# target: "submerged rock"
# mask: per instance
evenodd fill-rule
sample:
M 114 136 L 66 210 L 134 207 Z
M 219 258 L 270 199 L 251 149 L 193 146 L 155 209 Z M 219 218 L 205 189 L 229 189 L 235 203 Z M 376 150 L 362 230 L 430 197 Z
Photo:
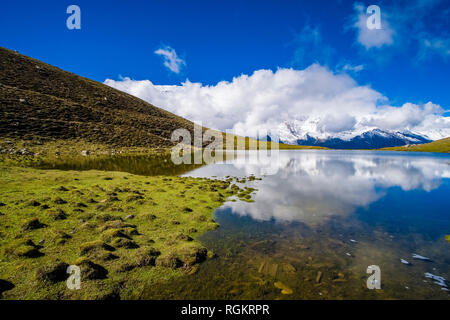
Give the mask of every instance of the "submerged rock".
M 434 283 L 437 284 L 442 287 L 448 289 L 448 284 L 446 279 L 441 276 L 439 276 L 432 274 L 428 272 L 426 272 L 424 277 L 434 280 Z
M 322 279 L 323 273 L 320 271 L 318 271 L 316 278 L 316 283 L 320 283 Z
M 279 268 L 278 264 L 274 263 L 271 262 L 266 260 L 261 263 L 259 269 L 258 267 L 258 272 L 264 274 L 269 275 L 275 278 L 278 272 L 278 268 Z
M 411 265 L 411 263 L 406 260 L 402 259 L 400 259 L 401 263 L 407 265 Z
M 285 295 L 289 295 L 293 293 L 293 290 L 283 283 L 279 281 L 277 282 L 275 282 L 274 285 L 276 288 L 281 289 L 281 293 Z
M 425 261 L 429 261 L 429 262 L 433 261 L 429 258 L 416 254 L 412 254 L 412 258 L 415 259 Z

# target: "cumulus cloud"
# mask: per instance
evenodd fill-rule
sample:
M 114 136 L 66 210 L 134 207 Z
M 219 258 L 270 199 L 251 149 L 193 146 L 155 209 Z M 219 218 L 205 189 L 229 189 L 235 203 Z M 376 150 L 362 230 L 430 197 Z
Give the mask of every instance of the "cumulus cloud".
M 433 140 L 450 136 L 450 118 L 442 116 L 445 110 L 441 107 L 430 102 L 423 105 L 407 103 L 401 106 L 388 105 L 388 99 L 371 87 L 358 85 L 352 77 L 345 73 L 335 73 L 316 63 L 307 68 L 302 70 L 289 69 L 267 70 L 258 70 L 250 75 L 243 75 L 233 78 L 231 82 L 223 81 L 213 85 L 204 85 L 187 81 L 178 86 L 154 85 L 149 79 L 140 81 L 127 78 L 117 81 L 109 79 L 105 80 L 105 84 L 134 95 L 164 109 L 193 121 L 200 122 L 207 127 L 220 130 L 233 129 L 237 135 L 256 136 L 257 130 L 274 130 L 287 121 L 300 123 L 297 128 L 314 134 L 318 139 L 339 133 L 360 133 L 377 127 L 383 130 L 408 131 L 426 135 Z
M 355 16 L 354 26 L 357 31 L 357 41 L 367 49 L 376 48 L 381 48 L 382 46 L 389 45 L 393 44 L 393 38 L 395 33 L 388 20 L 384 11 L 385 10 L 381 10 L 381 29 L 369 29 L 367 26 L 367 20 L 369 17 L 366 12 L 366 7 L 361 4 L 357 3 L 354 7 L 356 12 L 356 18 Z
M 363 65 L 355 65 L 347 64 L 342 67 L 343 72 L 344 71 L 347 71 L 357 73 L 365 69 Z
M 177 74 L 179 73 L 182 67 L 186 65 L 186 63 L 183 59 L 179 58 L 176 52 L 172 47 L 166 46 L 155 51 L 155 54 L 162 56 L 164 60 L 164 66 L 165 66 L 171 71 Z

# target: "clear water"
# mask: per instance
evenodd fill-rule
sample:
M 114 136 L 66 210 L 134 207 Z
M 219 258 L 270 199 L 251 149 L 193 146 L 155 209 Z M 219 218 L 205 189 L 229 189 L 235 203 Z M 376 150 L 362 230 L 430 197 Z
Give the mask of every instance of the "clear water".
M 450 243 L 444 239 L 450 232 L 450 156 L 443 154 L 348 151 L 281 151 L 278 159 L 261 161 L 257 152 L 239 156 L 230 161 L 204 166 L 188 173 L 189 176 L 223 178 L 227 176 L 242 177 L 254 175 L 263 179 L 245 183 L 259 190 L 253 196 L 254 202 L 229 201 L 215 211 L 215 218 L 221 227 L 202 236 L 201 241 L 216 253 L 218 257 L 202 264 L 196 274 L 182 278 L 177 282 L 149 288 L 146 298 L 205 299 L 450 299 L 450 294 L 424 275 L 426 271 L 450 280 Z M 366 268 L 371 265 L 378 265 L 381 271 L 381 290 L 369 290 L 366 283 L 369 276 Z M 411 258 L 413 253 L 428 257 L 433 261 L 423 261 Z M 411 265 L 402 264 L 400 259 L 406 259 Z

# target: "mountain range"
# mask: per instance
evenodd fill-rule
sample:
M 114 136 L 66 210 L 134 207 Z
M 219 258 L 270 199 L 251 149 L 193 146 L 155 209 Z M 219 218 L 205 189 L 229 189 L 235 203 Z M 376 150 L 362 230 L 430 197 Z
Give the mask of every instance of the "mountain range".
M 314 121 L 287 121 L 279 125 L 278 131 L 280 142 L 288 144 L 316 146 L 338 149 L 375 149 L 427 143 L 434 141 L 424 135 L 419 134 L 408 131 L 401 132 L 397 131 L 382 130 L 378 128 L 362 128 L 358 130 L 350 130 L 336 133 L 319 130 L 314 125 L 314 123 L 320 123 L 320 119 L 314 119 Z

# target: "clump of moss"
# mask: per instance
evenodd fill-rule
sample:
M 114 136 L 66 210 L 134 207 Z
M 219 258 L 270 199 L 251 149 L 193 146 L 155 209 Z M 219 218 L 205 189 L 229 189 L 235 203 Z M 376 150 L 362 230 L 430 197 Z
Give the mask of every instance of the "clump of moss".
M 97 251 L 96 252 L 105 250 L 108 251 L 114 251 L 115 249 L 111 246 L 104 242 L 100 240 L 95 240 L 95 241 L 84 243 L 80 245 L 80 254 L 82 255 L 86 255 L 95 251 Z
M 22 230 L 26 231 L 38 229 L 45 227 L 46 225 L 40 222 L 38 218 L 34 218 L 26 222 L 22 225 Z

